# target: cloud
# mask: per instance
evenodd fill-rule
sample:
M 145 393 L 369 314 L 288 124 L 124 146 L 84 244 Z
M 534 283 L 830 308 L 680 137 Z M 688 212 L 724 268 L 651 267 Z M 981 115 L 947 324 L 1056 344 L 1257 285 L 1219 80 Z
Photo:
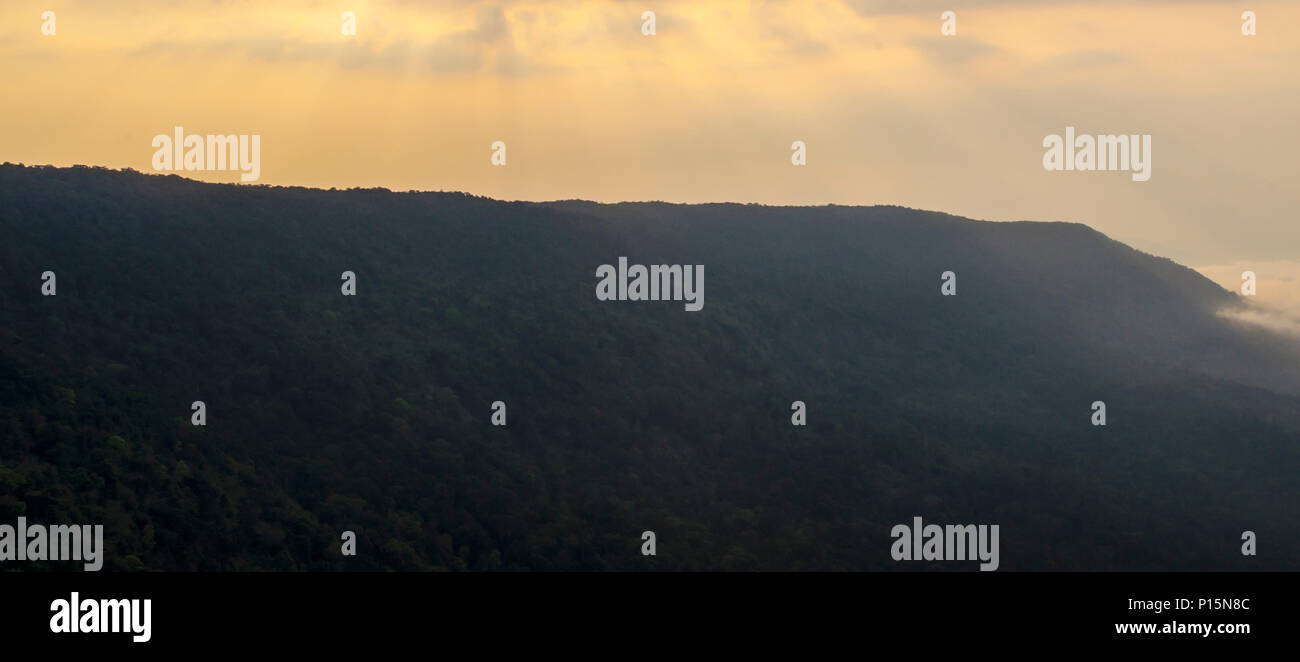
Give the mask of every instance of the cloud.
M 1229 309 L 1221 310 L 1218 314 L 1222 317 L 1265 328 L 1278 333 L 1300 337 L 1300 318 L 1291 316 L 1288 311 L 1282 311 L 1265 308 L 1252 304 L 1253 307 L 1242 309 Z
M 809 56 L 826 54 L 832 50 L 829 44 L 790 24 L 778 21 L 774 21 L 759 26 L 759 38 L 772 43 L 783 52 Z
M 1091 67 L 1100 67 L 1128 63 L 1131 58 L 1123 53 L 1111 50 L 1081 50 L 1070 52 L 1055 56 L 1043 64 L 1049 67 L 1076 68 Z
M 994 55 L 1000 53 L 1000 49 L 987 43 L 972 39 L 957 39 L 940 36 L 919 36 L 908 40 L 908 45 L 922 53 L 937 64 L 944 65 L 951 65 L 960 64 L 972 59 L 987 55 Z
M 964 10 L 973 10 L 1013 6 L 1034 6 L 1072 4 L 1078 5 L 1101 4 L 1134 4 L 1134 0 L 844 0 L 844 4 L 860 14 L 867 15 L 934 13 L 950 10 L 960 13 Z M 1201 4 L 1215 2 L 1219 0 L 1138 0 L 1138 4 Z
M 482 69 L 489 60 L 489 54 L 500 52 L 519 57 L 512 44 L 509 20 L 499 5 L 475 7 L 470 25 L 432 33 L 409 33 L 393 39 L 356 39 L 341 41 L 330 31 L 317 38 L 288 38 L 278 33 L 254 33 L 234 38 L 206 39 L 162 39 L 132 50 L 133 56 L 176 56 L 229 58 L 233 54 L 268 63 L 303 62 L 332 62 L 349 69 L 374 67 L 394 70 L 409 69 L 438 73 L 471 73 Z
M 1300 262 L 1288 260 L 1258 260 L 1197 267 L 1197 271 L 1229 290 L 1240 294 L 1243 281 L 1242 274 L 1247 271 L 1254 272 L 1256 279 L 1256 296 L 1240 297 L 1245 306 L 1227 308 L 1219 312 L 1220 316 L 1269 329 L 1277 332 L 1300 337 Z

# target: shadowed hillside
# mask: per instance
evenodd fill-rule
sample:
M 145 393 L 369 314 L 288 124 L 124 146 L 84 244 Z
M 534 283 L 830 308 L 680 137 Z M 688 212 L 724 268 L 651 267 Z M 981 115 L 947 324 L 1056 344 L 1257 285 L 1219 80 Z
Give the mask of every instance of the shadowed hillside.
M 921 515 L 927 522 L 1000 524 L 1002 570 L 1300 570 L 1300 356 L 1295 343 L 1215 316 L 1236 298 L 1188 268 L 1139 252 L 1076 223 L 984 223 L 905 208 L 503 202 L 460 194 L 232 186 L 92 168 L 6 166 L 0 176 L 0 520 L 104 523 L 108 568 L 181 570 L 508 569 L 973 569 L 972 564 L 900 564 L 889 558 L 890 527 Z M 632 263 L 705 265 L 704 310 L 688 313 L 681 302 L 600 302 L 595 269 L 622 256 Z M 358 556 L 338 554 L 343 530 L 358 532 Z M 1243 530 L 1259 534 L 1259 556 L 1239 553 Z M 190 402 L 207 402 L 208 426 L 190 425 Z M 643 530 L 658 534 L 658 556 L 639 554 Z M 56 272 L 58 296 L 40 296 L 41 273 Z M 789 423 L 794 400 L 807 402 L 808 426 Z M 488 423 L 496 399 L 508 405 L 507 427 Z M 957 273 L 957 297 L 939 295 L 944 271 Z M 1106 402 L 1107 426 L 1090 425 L 1091 402 Z M 357 275 L 357 297 L 340 295 L 341 272 Z

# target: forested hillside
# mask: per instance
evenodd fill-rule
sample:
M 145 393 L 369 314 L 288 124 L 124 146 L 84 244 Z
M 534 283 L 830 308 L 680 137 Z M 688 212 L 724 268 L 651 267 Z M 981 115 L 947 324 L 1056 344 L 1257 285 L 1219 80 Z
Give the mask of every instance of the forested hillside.
M 906 208 L 503 202 L 461 194 L 233 186 L 96 168 L 5 166 L 0 175 L 0 522 L 103 523 L 107 570 L 725 569 L 862 570 L 973 569 L 970 564 L 900 564 L 889 558 L 890 527 L 919 515 L 929 522 L 1000 524 L 1002 570 L 1300 570 L 1300 356 L 1295 343 L 1215 316 L 1236 298 L 1189 269 L 1129 248 L 1077 223 L 985 223 Z M 633 263 L 705 265 L 704 308 L 688 313 L 680 302 L 598 302 L 596 268 L 622 256 Z M 791 401 L 807 402 L 808 426 L 791 426 Z M 1258 533 L 1259 556 L 1239 553 L 1244 530 Z M 207 426 L 191 426 L 191 401 L 207 404 Z M 340 555 L 341 532 L 358 535 L 357 556 Z M 644 530 L 657 532 L 657 556 L 639 553 Z M 69 569 L 69 564 L 5 564 L 0 570 Z M 1091 425 L 1091 402 L 1106 402 L 1107 426 Z M 957 275 L 957 297 L 939 294 L 944 271 Z M 339 292 L 344 270 L 356 273 L 356 297 Z M 489 422 L 497 399 L 509 408 L 506 427 Z M 57 275 L 57 296 L 41 296 L 44 271 Z

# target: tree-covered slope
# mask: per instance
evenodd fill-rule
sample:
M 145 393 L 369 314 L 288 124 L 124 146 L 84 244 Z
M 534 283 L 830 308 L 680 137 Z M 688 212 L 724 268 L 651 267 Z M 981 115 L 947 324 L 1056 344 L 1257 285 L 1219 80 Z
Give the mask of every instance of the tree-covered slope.
M 913 569 L 889 558 L 890 527 L 920 514 L 929 522 L 1000 524 L 1002 569 L 1299 569 L 1300 361 L 1292 343 L 1235 325 L 1214 314 L 1235 298 L 1187 268 L 1133 250 L 1077 223 L 984 223 L 904 208 L 502 202 L 459 194 L 230 186 L 91 168 L 3 167 L 0 174 L 0 519 L 105 524 L 108 569 Z M 704 309 L 688 313 L 681 302 L 601 302 L 595 298 L 596 268 L 624 256 L 632 263 L 705 265 Z M 1258 533 L 1259 557 L 1241 556 L 1240 533 Z M 339 535 L 357 531 L 358 556 L 340 556 Z M 808 426 L 792 427 L 790 403 L 807 402 Z M 639 554 L 643 530 L 658 534 L 658 556 Z M 508 426 L 490 425 L 491 402 L 507 403 Z M 957 273 L 957 297 L 939 295 L 943 271 Z M 1108 425 L 1091 426 L 1091 402 L 1106 402 Z M 356 272 L 357 297 L 340 294 L 341 272 Z M 189 424 L 194 400 L 207 403 L 208 425 Z M 41 296 L 41 273 L 57 274 L 57 296 Z

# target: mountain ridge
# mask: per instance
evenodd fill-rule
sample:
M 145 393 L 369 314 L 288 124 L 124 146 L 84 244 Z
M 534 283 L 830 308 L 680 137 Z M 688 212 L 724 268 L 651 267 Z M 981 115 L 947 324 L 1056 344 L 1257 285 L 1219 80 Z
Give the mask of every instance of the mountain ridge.
M 465 194 L 313 189 L 219 184 L 94 168 L 0 168 L 0 517 L 106 524 L 107 567 L 118 570 L 681 569 L 906 570 L 888 557 L 890 525 L 911 520 L 1002 524 L 1003 570 L 1296 569 L 1300 539 L 1294 471 L 1300 464 L 1300 383 L 1284 342 L 1214 315 L 1237 298 L 1189 268 L 1136 251 L 1082 224 L 980 221 L 896 207 L 510 203 Z M 638 264 L 706 264 L 706 305 L 686 313 L 678 302 L 600 302 L 595 268 L 621 257 Z M 351 559 L 337 554 L 341 531 L 357 530 L 362 553 Z M 1260 556 L 1243 558 L 1238 549 L 1242 530 L 1260 532 Z M 643 530 L 659 533 L 659 556 L 638 554 Z M 193 400 L 207 402 L 208 426 L 189 425 Z M 57 273 L 58 296 L 40 296 L 41 273 Z M 808 426 L 789 423 L 794 400 L 808 403 Z M 508 425 L 491 426 L 491 402 L 508 404 Z M 1107 426 L 1090 425 L 1091 403 L 1107 403 Z M 357 274 L 357 297 L 341 296 L 339 276 Z M 957 297 L 939 293 L 944 271 L 957 274 Z

